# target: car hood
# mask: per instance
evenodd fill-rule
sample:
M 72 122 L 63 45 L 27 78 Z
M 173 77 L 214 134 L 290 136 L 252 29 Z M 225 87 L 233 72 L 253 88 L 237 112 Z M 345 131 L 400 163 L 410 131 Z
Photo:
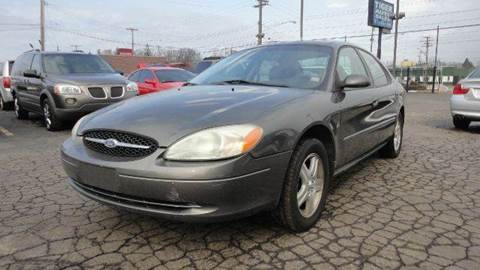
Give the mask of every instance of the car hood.
M 127 83 L 127 79 L 121 75 L 117 73 L 93 73 L 91 74 L 78 74 L 60 75 L 48 74 L 48 79 L 56 83 L 63 83 L 76 85 L 80 86 L 103 85 L 110 85 L 117 84 L 122 85 Z
M 266 113 L 274 111 L 274 108 L 293 100 L 312 94 L 313 90 L 281 88 L 257 86 L 247 86 L 207 85 L 205 86 L 194 86 L 184 87 L 177 90 L 166 91 L 133 98 L 100 110 L 88 116 L 81 124 L 79 128 L 80 133 L 93 129 L 102 129 L 119 130 L 148 136 L 156 139 L 160 146 L 167 146 L 184 136 L 206 128 L 233 124 L 256 123 Z

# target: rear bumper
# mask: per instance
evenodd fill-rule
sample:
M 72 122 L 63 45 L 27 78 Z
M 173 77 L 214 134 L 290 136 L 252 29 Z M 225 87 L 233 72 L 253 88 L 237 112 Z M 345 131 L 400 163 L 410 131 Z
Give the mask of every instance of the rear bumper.
M 213 162 L 167 162 L 158 157 L 158 152 L 147 158 L 125 162 L 102 160 L 99 155 L 72 141 L 68 140 L 62 149 L 62 160 L 63 166 L 69 177 L 69 183 L 77 191 L 86 197 L 111 206 L 122 208 L 127 210 L 181 221 L 204 222 L 209 222 L 225 220 L 247 216 L 263 210 L 273 209 L 277 205 L 283 184 L 283 180 L 291 152 L 287 152 L 264 158 L 255 159 L 248 155 L 229 160 Z
M 462 116 L 468 119 L 476 121 L 480 121 L 480 101 L 468 99 L 466 98 L 462 95 L 452 95 L 450 99 L 450 103 L 451 111 L 452 116 Z

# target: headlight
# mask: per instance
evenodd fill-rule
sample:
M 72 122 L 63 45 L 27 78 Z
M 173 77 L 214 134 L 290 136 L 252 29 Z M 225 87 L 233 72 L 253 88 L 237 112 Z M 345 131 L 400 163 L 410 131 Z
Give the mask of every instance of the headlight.
M 252 125 L 234 125 L 214 128 L 203 130 L 188 136 L 175 143 L 169 147 L 164 155 L 165 159 L 172 160 L 196 161 L 203 160 L 216 160 L 228 158 L 240 155 L 244 153 L 248 152 L 254 148 L 262 138 L 263 132 L 262 128 Z
M 134 82 L 129 82 L 127 85 L 126 90 L 127 88 L 127 92 L 138 92 L 138 87 L 136 83 Z
M 58 95 L 78 95 L 82 94 L 83 91 L 77 86 L 72 85 L 60 84 L 56 84 L 54 88 L 54 92 Z
M 76 137 L 79 136 L 78 131 L 78 129 L 81 123 L 85 118 L 85 116 L 81 118 L 80 118 L 76 123 L 72 129 L 71 134 L 74 139 Z

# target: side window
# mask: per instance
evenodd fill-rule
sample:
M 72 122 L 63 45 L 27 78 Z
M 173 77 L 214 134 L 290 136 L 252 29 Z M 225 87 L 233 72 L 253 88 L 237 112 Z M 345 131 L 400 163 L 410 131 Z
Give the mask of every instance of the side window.
M 370 70 L 375 86 L 384 86 L 388 84 L 389 80 L 384 69 L 374 57 L 367 53 L 361 50 L 359 50 L 360 53 L 367 65 Z
M 36 54 L 38 55 L 34 55 L 33 60 L 31 66 L 31 68 L 29 69 L 36 70 L 38 72 L 42 72 L 43 69 L 42 68 L 40 59 L 40 55 Z
M 360 58 L 354 49 L 350 47 L 346 47 L 341 49 L 339 53 L 336 71 L 339 79 L 341 81 L 345 80 L 348 76 L 353 75 L 360 75 L 364 76 L 368 78 L 366 70 Z
M 153 73 L 151 71 L 147 70 L 142 70 L 142 72 L 141 70 L 138 78 L 138 82 L 140 82 L 142 83 L 146 80 L 154 80 Z
M 24 54 L 18 57 L 12 69 L 12 75 L 17 76 L 23 76 L 23 72 L 31 67 L 32 59 L 33 55 L 29 53 L 30 54 Z
M 128 80 L 136 82 L 140 81 L 138 80 L 140 71 L 137 71 L 135 72 L 128 77 Z

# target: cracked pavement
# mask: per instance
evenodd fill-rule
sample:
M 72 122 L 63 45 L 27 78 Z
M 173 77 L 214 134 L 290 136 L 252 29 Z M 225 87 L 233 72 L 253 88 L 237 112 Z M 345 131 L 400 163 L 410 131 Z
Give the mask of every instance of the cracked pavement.
M 231 222 L 212 224 L 198 224 L 178 223 L 116 210 L 81 197 L 68 186 L 59 158 L 59 146 L 69 135 L 69 130 L 55 133 L 46 132 L 37 118 L 25 121 L 15 120 L 13 112 L 0 112 L 0 125 L 15 135 L 10 137 L 0 134 L 0 269 L 119 269 L 176 269 L 185 268 L 210 269 L 214 268 L 235 269 L 266 268 L 301 269 L 396 269 L 404 267 L 411 269 L 480 269 L 480 125 L 476 124 L 468 131 L 455 130 L 451 122 L 447 95 L 436 95 L 412 93 L 407 98 L 405 136 L 402 154 L 398 159 L 388 160 L 372 157 L 338 178 L 327 202 L 326 210 L 314 228 L 303 234 L 291 234 L 275 223 L 267 213 Z

